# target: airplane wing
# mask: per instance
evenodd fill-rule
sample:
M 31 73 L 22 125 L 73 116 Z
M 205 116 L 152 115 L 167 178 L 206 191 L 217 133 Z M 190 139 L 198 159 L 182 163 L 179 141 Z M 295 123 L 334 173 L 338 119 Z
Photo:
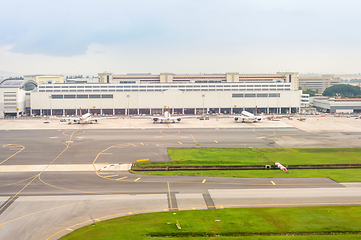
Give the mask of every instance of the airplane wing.
M 117 117 L 90 117 L 84 120 L 89 121 L 93 121 L 97 122 L 98 120 L 109 119 L 114 119 Z
M 257 122 L 263 120 L 261 119 L 265 119 L 265 117 L 261 116 L 253 116 L 237 115 L 225 115 L 221 117 L 230 118 L 234 118 L 235 121 L 241 121 L 243 123 L 247 121 L 248 122 Z
M 80 118 L 78 117 L 62 117 L 64 118 L 60 118 L 61 123 L 62 122 L 70 121 L 77 122 L 75 121 L 80 121 Z
M 182 117 L 168 117 L 158 116 L 154 116 L 150 118 L 155 122 L 158 121 L 174 121 L 178 120 L 176 121 L 181 121 Z

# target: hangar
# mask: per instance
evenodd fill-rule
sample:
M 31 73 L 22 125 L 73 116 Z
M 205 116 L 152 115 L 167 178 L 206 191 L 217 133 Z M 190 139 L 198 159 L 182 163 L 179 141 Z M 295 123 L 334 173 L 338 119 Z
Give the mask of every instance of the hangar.
M 361 98 L 345 99 L 339 99 L 331 98 L 333 99 L 315 97 L 313 100 L 313 107 L 320 111 L 331 113 L 361 113 Z

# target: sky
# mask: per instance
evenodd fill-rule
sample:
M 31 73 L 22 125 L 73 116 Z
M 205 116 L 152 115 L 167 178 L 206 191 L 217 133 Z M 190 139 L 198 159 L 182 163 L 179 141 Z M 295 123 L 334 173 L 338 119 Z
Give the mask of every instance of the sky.
M 117 74 L 136 73 L 149 73 L 156 74 L 167 72 L 178 74 L 191 73 L 214 73 L 237 72 L 244 74 L 261 73 L 275 73 L 279 71 L 293 71 L 303 73 L 327 73 L 340 74 L 361 72 L 361 32 L 358 27 L 361 22 L 361 1 L 351 0 L 190 0 L 134 0 L 130 1 L 116 0 L 64 0 L 60 1 L 38 0 L 2 0 L 0 12 L 0 74 L 14 73 L 19 75 L 36 74 L 88 75 L 93 76 L 105 71 Z

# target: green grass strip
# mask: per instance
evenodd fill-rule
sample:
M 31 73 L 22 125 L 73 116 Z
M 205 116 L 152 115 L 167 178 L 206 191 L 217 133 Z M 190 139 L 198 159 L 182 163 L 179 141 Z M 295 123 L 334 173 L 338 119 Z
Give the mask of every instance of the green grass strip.
M 308 165 L 331 164 L 361 164 L 361 148 L 280 148 L 276 149 L 262 148 L 254 148 L 250 149 L 244 148 L 167 148 L 171 161 L 151 162 L 146 162 L 136 163 L 136 166 L 192 166 L 239 165 L 273 165 L 276 161 L 284 165 Z M 259 178 L 295 178 L 318 177 L 327 177 L 339 182 L 361 182 L 361 169 L 289 169 L 286 173 L 279 170 L 229 170 L 225 171 L 219 170 L 197 171 L 162 171 L 156 172 L 152 171 L 146 172 L 133 172 L 138 174 L 157 175 L 199 176 Z
M 361 164 L 361 148 L 278 148 L 276 149 L 264 148 L 183 148 L 168 148 L 168 153 L 171 161 L 149 162 L 143 162 L 135 163 L 136 166 L 187 166 L 208 165 L 212 166 L 217 165 L 272 165 L 276 162 L 279 162 L 284 165 L 307 165 L 311 164 L 315 165 L 322 164 Z
M 115 240 L 120 239 L 125 240 L 132 239 L 186 239 L 205 239 L 206 236 L 215 236 L 220 235 L 223 237 L 215 239 L 238 239 L 239 235 L 276 234 L 281 236 L 252 236 L 242 237 L 242 239 L 284 239 L 298 233 L 307 234 L 311 235 L 297 236 L 293 239 L 335 239 L 324 235 L 312 236 L 313 233 L 326 234 L 331 232 L 336 233 L 354 233 L 361 232 L 361 206 L 338 206 L 336 207 L 300 207 L 278 208 L 248 208 L 205 210 L 151 213 L 127 216 L 100 222 L 78 229 L 60 239 L 66 240 L 75 239 L 110 239 Z M 361 237 L 361 235 L 346 234 L 348 235 L 333 235 L 333 236 L 341 237 L 337 239 L 356 239 Z M 177 220 L 180 223 L 182 230 L 177 229 L 176 224 Z M 159 237 L 149 238 L 149 236 L 163 236 Z M 238 235 L 236 238 L 230 235 Z

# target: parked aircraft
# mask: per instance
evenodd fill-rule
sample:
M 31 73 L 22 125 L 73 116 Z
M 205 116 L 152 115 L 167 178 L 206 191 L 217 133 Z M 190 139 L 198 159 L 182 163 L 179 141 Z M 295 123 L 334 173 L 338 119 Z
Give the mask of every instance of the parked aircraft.
M 172 116 L 170 112 L 166 111 L 165 111 L 163 116 L 153 116 L 149 117 L 153 120 L 154 123 L 159 121 L 160 123 L 169 122 L 175 123 L 175 121 L 180 121 L 184 118 L 189 118 L 194 117 L 196 116 Z
M 68 122 L 68 124 L 74 123 L 81 124 L 89 123 L 91 124 L 95 122 L 96 124 L 98 121 L 99 120 L 109 118 L 114 118 L 112 117 L 91 117 L 93 116 L 89 113 L 85 113 L 87 114 L 84 114 L 79 117 L 65 117 L 60 119 L 61 122 Z M 81 109 L 79 109 L 80 113 L 81 115 Z
M 241 120 L 242 124 L 243 123 L 247 121 L 256 122 L 260 121 L 266 117 L 262 116 L 257 116 L 247 111 L 243 111 L 242 110 L 241 115 L 235 116 L 231 116 L 229 117 L 233 117 L 235 121 Z

